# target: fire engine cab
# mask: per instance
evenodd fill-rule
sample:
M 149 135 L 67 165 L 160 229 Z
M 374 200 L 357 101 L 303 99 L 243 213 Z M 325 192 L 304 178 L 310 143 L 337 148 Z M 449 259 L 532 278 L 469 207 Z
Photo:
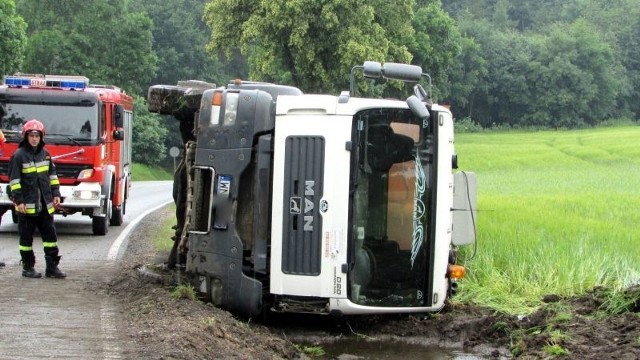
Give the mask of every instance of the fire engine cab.
M 37 119 L 44 124 L 46 131 L 44 141 L 56 167 L 61 186 L 61 206 L 55 213 L 66 215 L 77 213 L 91 217 L 93 234 L 106 235 L 109 225 L 118 226 L 122 224 L 128 198 L 131 179 L 132 127 L 133 117 L 133 98 L 116 86 L 90 84 L 88 78 L 80 76 L 40 75 L 26 75 L 19 74 L 4 77 L 0 90 L 0 130 L 4 133 L 6 142 L 0 147 L 0 214 L 11 210 L 13 222 L 18 221 L 9 190 L 8 164 L 10 158 L 22 140 L 21 130 L 24 123 L 31 119 Z

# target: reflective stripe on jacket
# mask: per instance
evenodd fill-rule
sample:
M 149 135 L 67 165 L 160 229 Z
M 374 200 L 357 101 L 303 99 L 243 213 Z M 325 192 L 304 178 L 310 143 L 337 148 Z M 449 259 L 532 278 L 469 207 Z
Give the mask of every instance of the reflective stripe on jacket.
M 12 156 L 9 163 L 9 172 L 11 195 L 15 204 L 25 204 L 26 215 L 37 215 L 42 208 L 42 203 L 41 198 L 44 199 L 48 213 L 52 214 L 55 210 L 53 204 L 53 197 L 60 197 L 59 183 L 54 164 L 52 163 L 50 154 L 44 149 L 44 143 L 41 141 L 37 148 L 33 148 L 27 143 L 23 141 L 18 149 Z

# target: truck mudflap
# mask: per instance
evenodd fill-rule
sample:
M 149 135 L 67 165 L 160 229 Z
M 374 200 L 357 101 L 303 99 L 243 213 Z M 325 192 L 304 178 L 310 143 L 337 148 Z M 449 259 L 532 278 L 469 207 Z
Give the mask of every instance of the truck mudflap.
M 205 235 L 191 233 L 190 238 L 190 248 L 188 260 L 188 268 L 196 275 L 201 285 L 200 290 L 206 293 L 207 297 L 217 306 L 227 309 L 235 313 L 251 317 L 260 316 L 263 312 L 262 296 L 263 292 L 263 285 L 259 280 L 248 277 L 242 271 L 242 245 L 239 241 L 235 244 L 230 244 L 225 241 L 213 241 L 211 234 Z M 197 250 L 200 246 L 208 251 Z M 226 242 L 226 246 L 221 245 Z

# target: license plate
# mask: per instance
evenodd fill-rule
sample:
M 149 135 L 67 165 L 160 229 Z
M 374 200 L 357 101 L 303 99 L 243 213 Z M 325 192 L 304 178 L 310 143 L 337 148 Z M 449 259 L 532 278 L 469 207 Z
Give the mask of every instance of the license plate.
M 218 176 L 217 194 L 223 196 L 229 196 L 231 181 L 231 177 L 229 176 L 223 176 Z

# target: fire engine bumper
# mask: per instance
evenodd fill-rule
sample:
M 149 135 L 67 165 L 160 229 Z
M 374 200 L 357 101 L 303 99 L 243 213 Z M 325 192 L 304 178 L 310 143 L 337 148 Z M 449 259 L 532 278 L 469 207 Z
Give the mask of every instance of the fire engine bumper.
M 102 190 L 99 183 L 93 182 L 95 183 L 81 183 L 76 186 L 61 186 L 60 188 L 62 204 L 61 203 L 62 208 L 72 209 L 75 211 L 94 209 L 93 213 L 100 215 L 101 211 L 102 199 L 101 200 Z M 7 193 L 7 183 L 0 183 L 0 208 L 13 208 L 13 203 Z
M 61 198 L 61 204 L 62 208 L 75 209 L 73 210 L 88 209 L 101 209 L 101 199 L 102 193 L 101 186 L 98 182 L 87 183 L 81 183 L 75 186 L 60 186 Z
M 9 197 L 7 192 L 8 184 L 9 183 L 4 183 L 0 182 L 0 207 L 12 207 L 13 203 Z

